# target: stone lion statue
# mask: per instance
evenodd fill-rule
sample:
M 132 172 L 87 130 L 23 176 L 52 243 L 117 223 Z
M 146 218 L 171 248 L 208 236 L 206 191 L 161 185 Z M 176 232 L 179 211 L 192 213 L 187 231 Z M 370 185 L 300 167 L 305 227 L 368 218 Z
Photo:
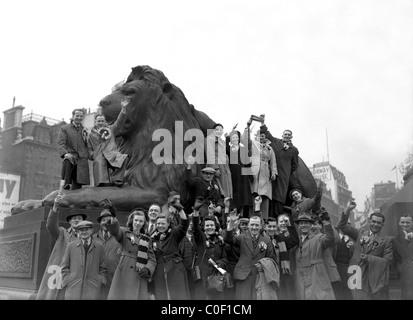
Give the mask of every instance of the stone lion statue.
M 181 90 L 169 81 L 162 72 L 147 66 L 138 66 L 133 68 L 126 81 L 123 85 L 100 101 L 102 112 L 109 123 L 114 123 L 121 109 L 121 100 L 126 96 L 130 101 L 127 107 L 127 117 L 117 141 L 121 152 L 129 155 L 129 162 L 124 178 L 125 184 L 121 187 L 86 187 L 76 190 L 63 190 L 62 207 L 92 208 L 99 207 L 99 202 L 104 199 L 109 199 L 118 210 L 129 211 L 137 206 L 146 208 L 153 202 L 165 203 L 169 192 L 173 190 L 181 193 L 181 203 L 188 202 L 189 194 L 184 181 L 186 166 L 185 155 L 180 152 L 184 150 L 195 141 L 184 141 L 181 150 L 176 153 L 175 146 L 176 122 L 182 120 L 180 130 L 184 133 L 191 129 L 200 129 L 204 136 L 216 123 L 204 113 L 196 109 L 189 103 Z M 167 130 L 171 134 L 173 146 L 164 153 L 171 152 L 172 163 L 155 163 L 154 152 L 163 139 L 153 139 L 154 132 L 163 132 Z M 40 201 L 31 200 L 21 201 L 11 210 L 14 214 L 41 206 L 52 206 L 58 191 L 56 190 Z M 315 194 L 315 182 L 310 172 L 300 158 L 300 166 L 299 181 L 305 195 Z M 201 170 L 197 169 L 196 174 Z

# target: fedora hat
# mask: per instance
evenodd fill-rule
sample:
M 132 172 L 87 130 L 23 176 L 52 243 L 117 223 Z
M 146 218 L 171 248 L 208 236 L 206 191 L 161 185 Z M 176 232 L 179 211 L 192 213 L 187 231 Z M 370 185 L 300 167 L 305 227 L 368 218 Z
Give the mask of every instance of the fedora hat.
M 108 217 L 106 216 L 112 217 L 112 215 L 109 210 L 110 209 L 105 209 L 101 211 L 100 215 L 97 219 L 97 222 L 100 223 L 100 221 L 103 219 L 101 218 Z
M 72 213 L 74 212 L 70 213 L 66 216 L 66 220 L 68 223 L 73 216 L 78 216 L 78 215 L 82 216 L 83 220 L 86 220 L 87 219 L 87 215 L 83 213 Z
M 94 226 L 93 222 L 85 220 L 83 221 L 81 221 L 76 227 L 77 230 L 88 228 L 89 228 L 93 229 L 94 227 Z
M 206 167 L 204 168 L 200 171 L 210 173 L 214 173 L 216 172 L 214 168 L 210 167 Z
M 299 221 L 308 221 L 312 223 L 314 222 L 314 221 L 309 213 L 305 212 L 301 212 L 301 214 L 300 212 L 297 218 L 296 217 L 295 223 L 299 223 Z

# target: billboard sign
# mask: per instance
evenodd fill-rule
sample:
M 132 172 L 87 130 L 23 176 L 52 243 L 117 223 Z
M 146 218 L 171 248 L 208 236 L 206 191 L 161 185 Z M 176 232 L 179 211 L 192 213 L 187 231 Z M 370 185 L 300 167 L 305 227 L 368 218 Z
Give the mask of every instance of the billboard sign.
M 311 171 L 314 178 L 323 181 L 330 181 L 331 179 L 331 167 L 328 165 L 324 166 L 322 166 L 310 168 Z
M 11 215 L 11 208 L 16 205 L 19 201 L 20 186 L 21 176 L 17 175 L 0 172 L 0 224 L 2 227 L 3 223 L 4 217 Z

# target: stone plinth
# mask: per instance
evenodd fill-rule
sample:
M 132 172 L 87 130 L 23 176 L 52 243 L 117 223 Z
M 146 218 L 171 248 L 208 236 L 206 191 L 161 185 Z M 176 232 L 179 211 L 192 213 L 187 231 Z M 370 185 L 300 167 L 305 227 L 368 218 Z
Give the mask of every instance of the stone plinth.
M 4 228 L 0 230 L 0 300 L 11 299 L 34 299 L 42 278 L 51 252 L 54 244 L 49 240 L 49 236 L 46 226 L 47 217 L 50 209 L 49 207 L 44 207 L 8 217 L 4 219 Z M 59 225 L 68 229 L 69 225 L 66 221 L 66 216 L 73 212 L 87 214 L 88 220 L 95 223 L 95 233 L 100 229 L 96 219 L 100 216 L 100 209 L 95 210 L 91 209 L 75 209 L 65 208 L 60 210 L 59 215 Z M 119 212 L 117 217 L 121 226 L 125 226 L 129 212 Z

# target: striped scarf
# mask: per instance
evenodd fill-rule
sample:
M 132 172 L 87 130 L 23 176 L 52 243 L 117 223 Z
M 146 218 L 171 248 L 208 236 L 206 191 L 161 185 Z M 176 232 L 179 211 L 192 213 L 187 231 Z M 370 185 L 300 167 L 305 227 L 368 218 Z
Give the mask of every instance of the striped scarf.
M 131 236 L 132 243 L 138 245 L 138 249 L 136 267 L 139 270 L 144 267 L 145 267 L 148 261 L 148 253 L 149 243 L 150 237 L 147 236 L 143 234 L 141 234 L 139 238 L 138 244 L 136 241 L 134 235 Z
M 289 254 L 289 253 L 287 250 L 286 245 L 284 241 L 280 242 L 278 242 L 280 255 L 280 260 L 281 270 L 283 274 L 292 274 L 290 267 Z

